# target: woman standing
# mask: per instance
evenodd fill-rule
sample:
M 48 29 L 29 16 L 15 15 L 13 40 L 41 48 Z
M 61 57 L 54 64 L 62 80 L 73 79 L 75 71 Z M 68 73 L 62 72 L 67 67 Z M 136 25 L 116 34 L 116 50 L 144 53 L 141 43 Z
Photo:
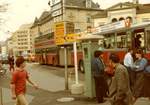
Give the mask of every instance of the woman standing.
M 135 54 L 135 55 L 137 59 L 135 62 L 135 66 L 134 64 L 135 70 L 134 68 L 135 74 L 135 83 L 133 92 L 134 98 L 135 102 L 136 100 L 136 99 L 142 96 L 143 96 L 144 81 L 144 70 L 147 65 L 148 62 L 146 61 L 148 60 L 143 57 L 143 51 L 141 50 L 137 50 Z

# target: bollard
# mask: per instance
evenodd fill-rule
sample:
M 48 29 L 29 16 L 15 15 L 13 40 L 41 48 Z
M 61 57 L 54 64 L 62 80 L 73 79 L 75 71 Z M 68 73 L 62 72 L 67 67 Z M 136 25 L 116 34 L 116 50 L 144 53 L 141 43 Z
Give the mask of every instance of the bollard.
M 0 86 L 0 105 L 3 105 L 3 101 L 2 92 L 2 88 Z

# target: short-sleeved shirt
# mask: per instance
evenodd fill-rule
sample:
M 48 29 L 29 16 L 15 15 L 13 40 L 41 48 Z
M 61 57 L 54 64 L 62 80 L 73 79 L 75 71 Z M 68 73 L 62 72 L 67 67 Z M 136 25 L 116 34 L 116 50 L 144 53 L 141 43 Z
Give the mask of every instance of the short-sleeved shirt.
M 23 94 L 25 94 L 26 90 L 26 82 L 27 78 L 29 78 L 28 74 L 26 70 L 15 70 L 12 76 L 11 84 L 14 84 L 15 86 L 15 91 L 16 95 Z

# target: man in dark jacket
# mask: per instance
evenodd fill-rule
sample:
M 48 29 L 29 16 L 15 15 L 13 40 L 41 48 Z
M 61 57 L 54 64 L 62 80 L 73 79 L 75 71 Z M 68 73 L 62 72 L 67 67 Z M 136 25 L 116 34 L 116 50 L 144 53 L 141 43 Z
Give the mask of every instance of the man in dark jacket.
M 107 89 L 107 84 L 105 79 L 104 74 L 105 65 L 102 59 L 103 53 L 100 51 L 95 51 L 94 54 L 94 58 L 91 63 L 92 67 L 92 71 L 95 82 L 95 86 L 96 96 L 98 103 L 100 103 L 104 102 L 104 99 L 103 99 L 106 94 L 106 92 L 108 88 Z

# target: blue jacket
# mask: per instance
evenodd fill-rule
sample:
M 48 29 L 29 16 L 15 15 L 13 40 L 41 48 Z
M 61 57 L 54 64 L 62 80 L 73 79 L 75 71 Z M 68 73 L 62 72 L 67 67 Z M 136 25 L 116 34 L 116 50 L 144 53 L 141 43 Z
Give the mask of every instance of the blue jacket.
M 139 60 L 136 60 L 135 62 L 135 66 L 137 66 L 135 70 L 138 71 L 144 71 L 145 67 L 146 67 L 148 62 L 147 59 L 143 58 Z
M 95 77 L 100 76 L 104 74 L 104 70 L 105 66 L 103 62 L 100 58 L 94 58 L 91 63 L 91 67 L 93 75 L 93 76 L 97 76 Z

